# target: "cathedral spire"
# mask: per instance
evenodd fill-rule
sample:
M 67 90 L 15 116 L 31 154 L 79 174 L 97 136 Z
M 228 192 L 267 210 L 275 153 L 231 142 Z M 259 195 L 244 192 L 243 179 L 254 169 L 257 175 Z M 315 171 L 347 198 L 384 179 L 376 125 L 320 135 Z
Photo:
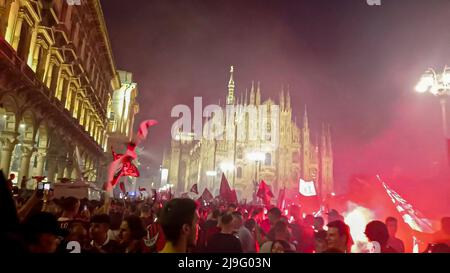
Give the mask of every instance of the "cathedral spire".
M 309 128 L 308 121 L 307 111 L 307 107 L 305 103 L 305 111 L 304 115 L 303 126 L 305 129 Z
M 289 84 L 287 88 L 286 104 L 286 109 L 289 110 L 291 109 L 291 104 L 290 91 Z
M 250 105 L 254 105 L 255 103 L 255 94 L 254 81 L 252 81 L 252 84 L 250 94 L 250 99 L 249 103 Z
M 247 96 L 248 90 L 246 87 L 245 92 L 245 96 L 244 105 L 248 105 L 248 100 Z
M 227 101 L 227 105 L 231 105 L 234 104 L 235 100 L 235 96 L 234 93 L 235 89 L 235 85 L 233 77 L 234 68 L 232 65 L 230 68 L 230 77 L 228 85 L 228 92 Z
M 255 103 L 258 107 L 261 103 L 261 94 L 260 87 L 260 83 L 258 80 L 257 86 L 257 90 L 256 95 Z
M 284 111 L 285 106 L 284 95 L 284 87 L 282 84 L 281 88 L 280 99 L 280 110 L 283 111 Z

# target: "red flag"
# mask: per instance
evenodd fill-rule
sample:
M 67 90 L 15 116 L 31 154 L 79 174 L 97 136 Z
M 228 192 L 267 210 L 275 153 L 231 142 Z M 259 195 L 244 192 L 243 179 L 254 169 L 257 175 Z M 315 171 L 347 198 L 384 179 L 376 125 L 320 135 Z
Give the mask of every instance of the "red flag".
M 285 206 L 285 188 L 281 189 L 280 188 L 277 202 L 277 207 L 283 210 Z
M 121 191 L 125 194 L 126 192 L 125 186 L 123 182 L 120 182 L 119 186 L 120 186 Z
M 231 203 L 236 204 L 238 204 L 238 200 L 236 191 L 234 190 L 232 190 L 230 198 Z
M 196 200 L 200 202 L 203 201 L 209 202 L 213 200 L 214 198 L 214 197 L 210 191 L 206 188 L 205 189 L 202 194 L 202 195 Z
M 105 188 L 108 190 L 118 182 L 121 176 L 128 176 L 139 177 L 139 172 L 136 166 L 132 164 L 132 161 L 138 157 L 135 151 L 136 146 L 143 140 L 147 137 L 149 127 L 158 123 L 154 120 L 146 120 L 140 124 L 140 125 L 135 142 L 129 142 L 126 153 L 122 155 L 118 155 L 112 150 L 114 161 L 110 164 L 108 174 L 108 183 Z
M 138 131 L 136 143 L 137 145 L 143 140 L 147 137 L 148 132 L 148 128 L 159 123 L 155 120 L 147 120 L 141 123 Z
M 198 194 L 198 191 L 197 184 L 195 184 L 191 187 L 190 192 L 196 193 L 194 194 Z
M 221 183 L 220 187 L 219 194 L 222 198 L 227 199 L 231 192 L 231 189 L 227 180 L 224 174 L 222 174 Z
M 264 181 L 262 180 L 259 185 L 259 187 L 257 193 L 257 197 L 259 197 L 263 199 L 269 198 L 273 198 L 274 196 L 270 189 Z

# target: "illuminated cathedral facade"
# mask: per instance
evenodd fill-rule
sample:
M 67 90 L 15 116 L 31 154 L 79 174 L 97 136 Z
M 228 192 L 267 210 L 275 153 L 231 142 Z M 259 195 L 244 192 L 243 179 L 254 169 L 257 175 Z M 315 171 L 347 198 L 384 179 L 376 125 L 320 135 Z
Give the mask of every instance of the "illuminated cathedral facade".
M 264 180 L 271 188 L 276 198 L 280 189 L 294 190 L 298 192 L 299 180 L 314 181 L 316 186 L 317 193 L 323 197 L 329 196 L 333 191 L 333 156 L 330 126 L 322 123 L 322 131 L 312 140 L 306 105 L 300 127 L 293 113 L 289 88 L 281 88 L 278 102 L 268 99 L 262 102 L 262 93 L 260 83 L 251 82 L 251 89 L 237 95 L 232 66 L 226 97 L 226 106 L 221 106 L 224 110 L 228 106 L 232 106 L 245 113 L 248 108 L 257 109 L 258 116 L 264 112 L 269 118 L 264 120 L 265 125 L 267 130 L 258 130 L 256 136 L 250 129 L 254 122 L 248 115 L 244 115 L 239 119 L 232 118 L 228 115 L 223 123 L 235 125 L 226 127 L 236 131 L 220 139 L 203 137 L 199 139 L 195 137 L 193 133 L 180 133 L 172 138 L 170 150 L 165 152 L 161 168 L 168 170 L 168 183 L 172 185 L 177 194 L 188 192 L 193 185 L 197 183 L 200 194 L 207 187 L 214 195 L 218 195 L 222 174 L 225 174 L 230 186 L 236 190 L 239 200 L 249 202 L 255 199 L 255 193 L 257 182 Z M 276 129 L 277 142 L 272 141 L 270 134 Z

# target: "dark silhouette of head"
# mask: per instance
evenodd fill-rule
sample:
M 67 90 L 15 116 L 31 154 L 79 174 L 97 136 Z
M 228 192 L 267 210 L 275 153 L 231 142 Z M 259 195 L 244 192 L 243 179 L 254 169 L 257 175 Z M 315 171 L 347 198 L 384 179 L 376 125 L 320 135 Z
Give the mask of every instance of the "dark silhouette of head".
M 187 245 L 193 245 L 196 243 L 197 235 L 197 206 L 194 200 L 184 198 L 175 198 L 166 203 L 161 213 L 160 221 L 166 240 L 177 246 L 183 239 Z
M 365 233 L 369 241 L 375 241 L 379 243 L 381 247 L 384 247 L 387 243 L 389 236 L 388 230 L 386 226 L 383 222 L 377 220 L 369 222 L 366 226 Z
M 338 220 L 336 221 L 331 222 L 326 226 L 328 227 L 327 234 L 327 240 L 328 248 L 331 249 L 335 248 L 340 250 L 344 253 L 348 248 L 348 246 L 350 238 L 350 230 L 349 226 L 344 223 L 343 221 Z

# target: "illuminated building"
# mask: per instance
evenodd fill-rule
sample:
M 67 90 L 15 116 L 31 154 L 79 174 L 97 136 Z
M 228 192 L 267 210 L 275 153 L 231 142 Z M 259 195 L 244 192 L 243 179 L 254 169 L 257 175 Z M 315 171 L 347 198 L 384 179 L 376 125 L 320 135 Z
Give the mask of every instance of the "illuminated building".
M 220 184 L 221 173 L 225 173 L 231 187 L 236 189 L 239 198 L 251 201 L 255 190 L 255 181 L 263 180 L 272 187 L 276 196 L 280 188 L 297 189 L 300 178 L 309 181 L 314 180 L 319 193 L 324 197 L 333 193 L 333 157 L 330 127 L 323 125 L 321 134 L 314 143 L 311 139 L 309 123 L 306 108 L 303 118 L 302 127 L 297 126 L 296 119 L 292 117 L 292 108 L 289 87 L 279 93 L 279 105 L 270 99 L 262 101 L 260 83 L 252 83 L 249 96 L 247 90 L 241 93 L 240 100 L 236 95 L 236 88 L 233 76 L 234 71 L 231 67 L 226 99 L 226 103 L 244 111 L 251 107 L 259 110 L 268 109 L 269 115 L 275 115 L 273 108 L 278 110 L 278 126 L 272 129 L 277 131 L 279 142 L 275 145 L 264 135 L 251 136 L 249 131 L 252 121 L 247 116 L 236 122 L 245 129 L 240 133 L 238 126 L 231 126 L 235 133 L 228 135 L 225 139 L 207 138 L 196 139 L 194 133 L 181 132 L 172 139 L 170 152 L 165 152 L 162 164 L 164 168 L 169 169 L 169 183 L 175 185 L 176 191 L 180 193 L 189 191 L 192 185 L 197 183 L 200 191 L 206 187 L 217 195 Z M 224 121 L 233 124 L 233 119 Z M 267 128 L 271 126 L 267 120 Z M 244 135 L 237 138 L 237 134 Z
M 99 0 L 81 1 L 81 5 L 68 5 L 68 1 L 56 1 L 6 0 L 0 2 L 0 137 L 1 144 L 0 165 L 6 176 L 9 172 L 18 172 L 19 180 L 23 176 L 46 175 L 49 181 L 56 181 L 60 178 L 78 178 L 75 166 L 74 149 L 78 147 L 87 177 L 91 181 L 102 180 L 98 177 L 100 167 L 104 172 L 104 164 L 111 159 L 105 157 L 108 143 L 108 133 L 118 133 L 129 134 L 136 108 L 131 94 L 124 100 L 128 105 L 122 107 L 124 111 L 114 112 L 114 117 L 110 122 L 111 113 L 107 110 L 116 109 L 115 99 L 127 83 L 127 76 L 125 72 L 117 72 L 104 19 Z M 115 118 L 121 114 L 119 124 Z

